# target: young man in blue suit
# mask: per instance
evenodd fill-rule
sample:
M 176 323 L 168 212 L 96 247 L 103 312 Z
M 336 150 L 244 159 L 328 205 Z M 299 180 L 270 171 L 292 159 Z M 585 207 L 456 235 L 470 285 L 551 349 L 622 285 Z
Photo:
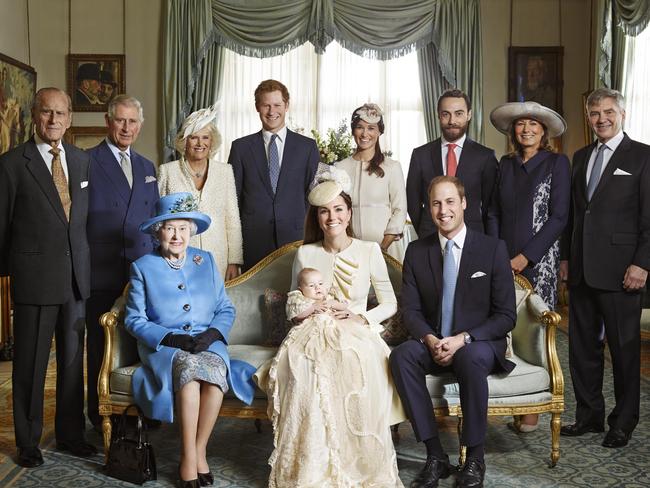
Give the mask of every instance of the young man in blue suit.
M 394 381 L 418 441 L 424 441 L 427 451 L 426 464 L 411 485 L 412 488 L 437 488 L 439 479 L 448 477 L 454 471 L 441 445 L 431 399 L 426 386 L 426 375 L 448 372 L 455 374 L 460 388 L 460 397 L 464 420 L 461 441 L 467 448 L 467 461 L 457 475 L 457 487 L 482 487 L 485 473 L 484 442 L 487 425 L 488 375 L 497 372 L 510 372 L 515 364 L 505 359 L 506 334 L 514 328 L 516 318 L 514 284 L 505 242 L 468 228 L 464 221 L 464 212 L 467 206 L 463 185 L 456 177 L 440 176 L 433 179 L 429 188 L 431 214 L 438 230 L 434 234 L 410 243 L 406 253 L 403 270 L 402 302 L 404 322 L 412 338 L 394 349 L 390 357 L 390 365 Z
M 104 345 L 104 333 L 99 323 L 99 317 L 110 309 L 116 298 L 120 296 L 129 278 L 130 263 L 154 249 L 151 237 L 138 231 L 140 224 L 154 214 L 159 195 L 154 164 L 133 150 L 132 145 L 136 141 L 143 122 L 142 104 L 135 98 L 125 95 L 118 95 L 108 104 L 108 112 L 105 116 L 108 134 L 106 139 L 88 151 L 91 157 L 89 176 L 90 186 L 87 230 L 90 249 L 91 273 L 91 295 L 86 304 L 87 329 L 87 413 L 95 428 L 101 432 L 101 417 L 98 411 L 97 381 L 102 360 Z
M 262 131 L 235 140 L 232 144 L 228 162 L 232 165 L 235 178 L 242 228 L 244 255 L 243 271 L 250 268 L 268 254 L 286 243 L 302 239 L 309 187 L 314 178 L 320 157 L 314 140 L 291 131 L 285 126 L 285 117 L 289 107 L 289 92 L 283 84 L 275 80 L 265 80 L 255 89 L 255 103 L 262 125 Z
M 432 178 L 442 175 L 455 176 L 460 179 L 466 189 L 467 208 L 465 212 L 465 221 L 469 228 L 484 233 L 487 220 L 487 213 L 496 180 L 498 163 L 493 150 L 470 139 L 466 134 L 472 114 L 469 97 L 461 90 L 453 89 L 444 92 L 438 100 L 437 111 L 442 137 L 413 150 L 406 183 L 408 213 L 419 237 L 424 237 L 435 232 L 435 225 L 429 210 L 429 196 L 427 191 Z

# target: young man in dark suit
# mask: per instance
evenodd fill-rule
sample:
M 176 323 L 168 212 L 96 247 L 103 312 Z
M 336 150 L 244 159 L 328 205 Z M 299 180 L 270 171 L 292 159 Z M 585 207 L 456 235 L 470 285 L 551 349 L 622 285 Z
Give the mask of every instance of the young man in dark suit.
M 464 224 L 464 212 L 467 206 L 463 186 L 459 179 L 451 176 L 438 176 L 430 183 L 430 212 L 438 229 L 436 233 L 412 242 L 407 249 L 403 267 L 402 304 L 404 323 L 413 338 L 396 347 L 389 358 L 392 376 L 418 441 L 424 441 L 427 452 L 427 462 L 411 485 L 412 488 L 433 488 L 438 486 L 439 479 L 447 477 L 455 471 L 441 445 L 431 399 L 426 386 L 426 375 L 449 372 L 455 375 L 460 388 L 460 399 L 464 419 L 461 441 L 467 448 L 467 460 L 457 476 L 457 487 L 482 487 L 485 473 L 484 442 L 487 425 L 488 375 L 497 372 L 510 372 L 515 365 L 505 358 L 506 334 L 514 328 L 516 318 L 514 285 L 508 253 L 504 242 L 471 229 Z
M 44 385 L 52 339 L 55 334 L 57 371 L 55 431 L 57 449 L 83 457 L 95 455 L 97 450 L 84 440 L 83 385 L 84 303 L 90 288 L 90 263 L 86 229 L 88 202 L 88 154 L 73 146 L 61 142 L 64 134 L 71 124 L 71 99 L 65 92 L 56 88 L 42 88 L 37 92 L 32 109 L 36 132 L 29 141 L 0 156 L 0 275 L 10 275 L 14 308 L 14 355 L 12 375 L 13 411 L 16 443 L 18 450 L 17 463 L 24 467 L 38 467 L 44 462 L 39 446 L 43 423 L 43 405 Z
M 424 237 L 435 232 L 435 226 L 429 211 L 429 196 L 427 191 L 432 178 L 443 175 L 455 176 L 460 179 L 466 189 L 467 207 L 465 214 L 465 221 L 470 228 L 483 233 L 487 219 L 487 213 L 497 175 L 497 161 L 494 151 L 470 139 L 466 133 L 472 115 L 469 97 L 462 91 L 455 89 L 445 91 L 438 100 L 437 111 L 442 133 L 442 137 L 413 150 L 406 183 L 408 213 L 419 237 Z
M 603 328 L 612 360 L 616 405 L 607 418 L 609 430 L 602 442 L 603 446 L 613 448 L 626 446 L 639 419 L 640 389 L 640 337 L 641 291 L 645 286 L 650 264 L 650 146 L 632 140 L 622 130 L 625 113 L 625 100 L 619 92 L 600 87 L 587 98 L 586 111 L 597 141 L 577 151 L 573 157 L 571 214 L 563 242 L 563 259 L 560 269 L 561 278 L 568 279 L 570 296 L 569 323 L 569 364 L 577 404 L 574 424 L 562 426 L 561 435 L 579 436 L 589 432 L 604 432 L 605 402 L 602 392 L 604 351 Z
M 159 195 L 154 164 L 133 150 L 132 146 L 137 139 L 144 119 L 141 103 L 136 99 L 127 95 L 118 95 L 109 104 L 106 116 L 107 138 L 98 145 L 88 150 L 91 157 L 89 173 L 90 184 L 87 229 L 91 263 L 91 293 L 86 305 L 87 333 L 87 415 L 97 431 L 101 431 L 101 417 L 98 411 L 98 399 L 97 382 L 104 352 L 104 332 L 99 322 L 100 316 L 111 308 L 114 302 L 121 294 L 129 279 L 130 263 L 153 250 L 153 243 L 151 237 L 139 231 L 140 224 L 154 215 Z
M 250 268 L 268 254 L 286 243 L 302 239 L 305 215 L 308 204 L 306 197 L 315 175 L 320 157 L 314 140 L 293 132 L 285 127 L 285 117 L 289 107 L 289 92 L 283 84 L 275 80 L 265 80 L 255 89 L 255 103 L 262 125 L 262 131 L 235 140 L 232 144 L 228 161 L 233 167 L 241 219 L 244 254 L 243 272 Z

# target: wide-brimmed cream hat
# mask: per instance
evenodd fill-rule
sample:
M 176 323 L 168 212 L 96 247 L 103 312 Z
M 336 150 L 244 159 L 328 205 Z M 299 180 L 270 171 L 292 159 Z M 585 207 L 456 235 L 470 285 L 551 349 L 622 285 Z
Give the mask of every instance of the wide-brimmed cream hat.
M 314 185 L 308 195 L 308 200 L 311 205 L 317 207 L 325 205 L 332 201 L 343 192 L 349 193 L 351 185 L 351 181 L 349 176 L 346 171 L 335 167 L 319 163 L 319 168 L 313 183 Z
M 563 117 L 553 110 L 546 107 L 536 102 L 527 101 L 525 102 L 511 102 L 503 104 L 497 107 L 491 112 L 490 117 L 491 122 L 497 130 L 505 134 L 509 135 L 513 122 L 523 118 L 527 118 L 535 120 L 545 125 L 547 129 L 549 138 L 557 137 L 561 135 L 566 131 L 567 125 Z

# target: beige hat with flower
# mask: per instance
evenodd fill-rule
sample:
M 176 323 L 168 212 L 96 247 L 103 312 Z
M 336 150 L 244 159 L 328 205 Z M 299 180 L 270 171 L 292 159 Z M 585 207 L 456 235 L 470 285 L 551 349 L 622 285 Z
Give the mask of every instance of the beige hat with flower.
M 318 171 L 314 180 L 315 185 L 308 195 L 308 201 L 313 206 L 323 206 L 334 200 L 342 192 L 349 193 L 351 185 L 351 181 L 349 176 L 346 171 L 338 168 L 320 163 Z

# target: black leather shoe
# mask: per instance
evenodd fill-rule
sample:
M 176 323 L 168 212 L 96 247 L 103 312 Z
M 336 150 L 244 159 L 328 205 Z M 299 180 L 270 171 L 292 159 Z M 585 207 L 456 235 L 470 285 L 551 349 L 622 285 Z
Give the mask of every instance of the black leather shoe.
M 463 467 L 458 473 L 456 481 L 456 487 L 461 488 L 479 488 L 483 487 L 484 478 L 486 469 L 485 463 L 483 461 L 472 458 L 468 458 Z
M 597 433 L 604 432 L 604 428 L 602 424 L 586 423 L 577 421 L 573 424 L 562 426 L 560 431 L 561 435 L 574 437 L 577 436 L 581 436 L 587 433 Z
M 20 448 L 19 446 L 18 450 L 17 461 L 16 459 L 17 464 L 23 467 L 27 468 L 31 468 L 40 466 L 44 463 L 41 451 L 38 447 L 32 447 Z
M 57 441 L 56 445 L 56 449 L 60 451 L 66 451 L 77 457 L 81 457 L 85 458 L 93 456 L 97 454 L 97 450 L 94 446 L 83 441 L 72 442 L 68 441 Z
M 627 433 L 620 429 L 614 428 L 610 428 L 605 437 L 602 443 L 602 446 L 610 448 L 617 448 L 626 446 L 628 442 L 631 437 L 631 433 Z
M 197 473 L 198 475 L 199 486 L 212 486 L 214 482 L 214 477 L 210 470 L 206 473 Z
M 178 479 L 177 484 L 178 488 L 198 488 L 203 485 L 201 485 L 198 478 L 190 480 L 183 480 L 180 473 L 181 471 L 181 467 L 179 463 L 178 468 Z
M 448 456 L 443 459 L 437 458 L 433 456 L 428 456 L 425 464 L 421 471 L 411 483 L 410 488 L 437 488 L 439 479 L 447 479 L 452 473 L 456 471 L 456 468 L 450 464 Z

